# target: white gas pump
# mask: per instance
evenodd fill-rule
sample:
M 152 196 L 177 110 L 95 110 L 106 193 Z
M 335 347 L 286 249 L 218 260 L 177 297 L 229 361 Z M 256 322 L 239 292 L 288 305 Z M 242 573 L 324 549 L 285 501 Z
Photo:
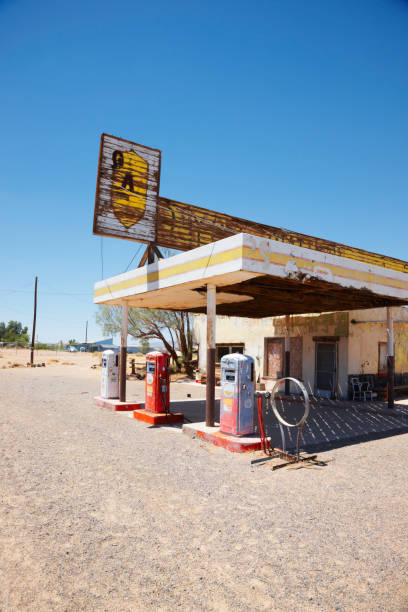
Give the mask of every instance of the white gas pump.
M 107 350 L 102 353 L 102 365 L 101 388 L 101 397 L 108 399 L 116 399 L 119 397 L 118 354 L 111 350 Z
M 220 428 L 221 432 L 238 436 L 254 434 L 254 398 L 255 372 L 254 359 L 250 356 L 237 353 L 223 356 L 221 360 L 221 387 L 220 410 Z

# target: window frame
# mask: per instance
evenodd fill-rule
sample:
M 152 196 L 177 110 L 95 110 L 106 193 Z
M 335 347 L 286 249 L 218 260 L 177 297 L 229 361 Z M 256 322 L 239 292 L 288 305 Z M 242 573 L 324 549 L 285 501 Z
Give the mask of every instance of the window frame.
M 242 354 L 245 354 L 245 343 L 243 342 L 238 342 L 230 343 L 224 342 L 226 343 L 216 343 L 216 352 L 215 361 L 216 365 L 220 365 L 220 360 L 218 360 L 218 349 L 221 348 L 227 348 L 230 350 L 225 354 L 230 354 L 234 352 L 235 351 L 231 349 L 239 348 L 237 347 L 242 348 Z

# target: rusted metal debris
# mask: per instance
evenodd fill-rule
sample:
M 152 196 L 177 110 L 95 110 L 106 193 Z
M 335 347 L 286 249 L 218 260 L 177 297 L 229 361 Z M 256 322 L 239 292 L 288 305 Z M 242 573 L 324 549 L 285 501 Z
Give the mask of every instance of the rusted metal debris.
M 277 451 L 274 457 L 285 459 L 285 462 L 277 465 L 273 465 L 271 469 L 274 471 L 281 468 L 298 463 L 311 462 L 315 462 L 317 458 L 317 455 L 303 456 L 297 455 L 293 455 L 289 453 L 286 453 L 282 451 Z

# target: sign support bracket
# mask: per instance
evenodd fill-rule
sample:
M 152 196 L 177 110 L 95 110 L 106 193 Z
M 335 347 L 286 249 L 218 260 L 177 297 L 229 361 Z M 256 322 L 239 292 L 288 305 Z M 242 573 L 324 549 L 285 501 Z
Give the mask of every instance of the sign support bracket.
M 155 243 L 149 242 L 146 248 L 138 265 L 138 267 L 143 267 L 146 263 L 149 264 L 154 263 L 155 259 L 155 255 L 159 260 L 164 258 L 161 252 Z

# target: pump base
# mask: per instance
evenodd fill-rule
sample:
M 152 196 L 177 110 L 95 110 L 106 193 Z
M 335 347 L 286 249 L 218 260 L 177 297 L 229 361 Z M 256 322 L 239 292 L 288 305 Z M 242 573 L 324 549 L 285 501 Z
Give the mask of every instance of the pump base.
M 133 411 L 141 408 L 142 404 L 133 402 L 120 402 L 119 399 L 111 399 L 103 398 L 97 395 L 94 399 L 94 403 L 98 406 L 111 409 L 115 411 Z
M 155 412 L 143 409 L 133 411 L 133 417 L 138 420 L 147 423 L 151 425 L 162 425 L 179 423 L 183 423 L 184 419 L 183 413 L 174 412 L 170 412 L 166 414 L 165 412 Z
M 261 450 L 261 438 L 255 435 L 246 436 L 240 437 L 228 434 L 221 433 L 218 425 L 215 427 L 209 427 L 204 423 L 183 424 L 183 432 L 193 438 L 197 437 L 215 445 L 222 447 L 231 452 L 236 452 L 240 453 L 245 452 L 251 452 Z

